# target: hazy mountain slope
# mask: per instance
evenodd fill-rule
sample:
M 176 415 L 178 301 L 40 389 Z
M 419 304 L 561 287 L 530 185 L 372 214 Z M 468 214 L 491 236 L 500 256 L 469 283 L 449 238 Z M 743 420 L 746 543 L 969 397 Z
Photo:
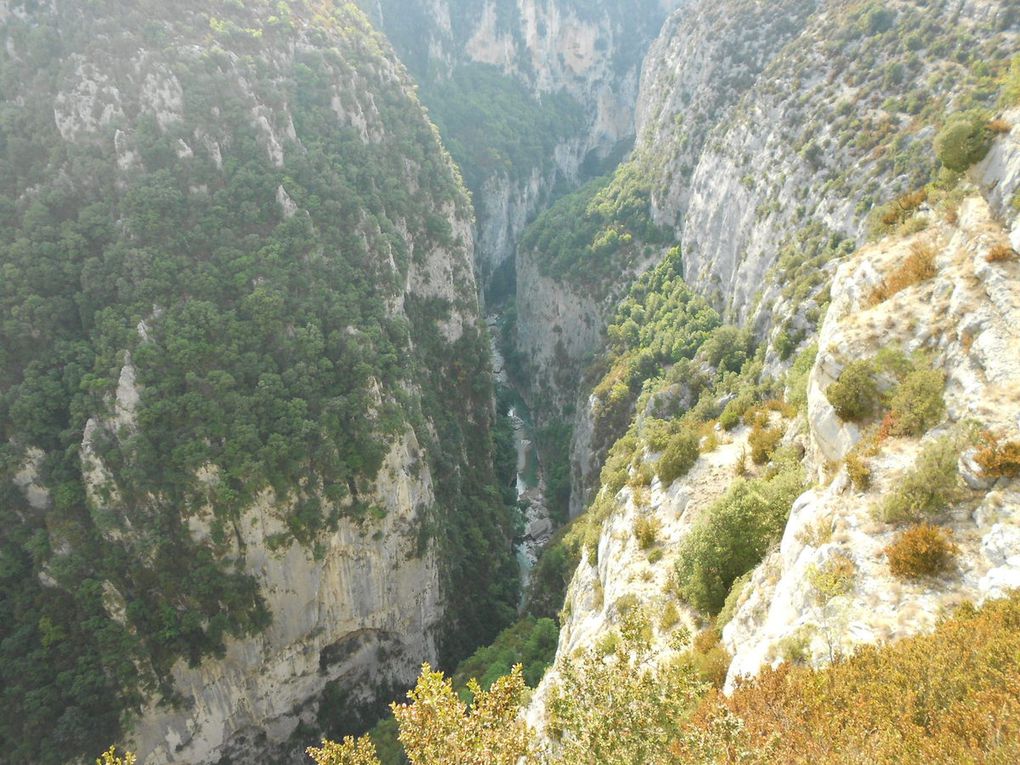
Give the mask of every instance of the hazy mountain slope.
M 680 0 L 643 0 L 626 4 L 569 0 L 442 0 L 411 4 L 398 0 L 363 0 L 362 6 L 385 33 L 420 84 L 422 96 L 473 193 L 478 217 L 477 253 L 483 282 L 500 294 L 513 285 L 513 252 L 523 226 L 561 189 L 574 187 L 579 179 L 617 161 L 632 143 L 639 76 L 644 54 L 667 14 Z

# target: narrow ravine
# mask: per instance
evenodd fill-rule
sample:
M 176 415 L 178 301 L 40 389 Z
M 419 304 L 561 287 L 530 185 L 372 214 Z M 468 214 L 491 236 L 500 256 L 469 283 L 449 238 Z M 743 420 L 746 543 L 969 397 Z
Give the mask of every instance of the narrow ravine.
M 519 565 L 522 597 L 520 607 L 523 608 L 532 570 L 544 548 L 551 538 L 555 528 L 545 501 L 545 483 L 540 459 L 534 441 L 533 427 L 530 412 L 507 370 L 505 360 L 498 346 L 498 329 L 500 318 L 498 314 L 491 314 L 487 317 L 492 347 L 492 365 L 497 388 L 509 394 L 497 397 L 501 400 L 510 402 L 507 411 L 501 413 L 509 418 L 513 427 L 515 452 L 517 456 L 516 471 L 516 496 L 523 513 L 523 531 L 521 536 L 515 540 L 515 550 Z

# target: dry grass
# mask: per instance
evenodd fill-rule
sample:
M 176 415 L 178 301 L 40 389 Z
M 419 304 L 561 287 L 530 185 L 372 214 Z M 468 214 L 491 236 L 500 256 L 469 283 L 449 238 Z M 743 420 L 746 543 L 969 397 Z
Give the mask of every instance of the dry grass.
M 675 761 L 759 765 L 778 763 L 812 763 L 816 765 L 846 765 L 864 763 L 1006 763 L 1020 760 L 1020 593 L 990 603 L 980 611 L 964 606 L 937 627 L 933 634 L 916 636 L 883 647 L 867 647 L 823 670 L 786 665 L 762 671 L 755 680 L 746 682 L 731 695 L 709 694 L 671 748 Z
M 989 251 L 986 257 L 986 261 L 990 263 L 1004 262 L 1017 259 L 1018 254 L 1009 244 L 1000 243 L 993 246 Z
M 891 227 L 899 224 L 914 214 L 927 199 L 927 189 L 923 188 L 916 191 L 907 193 L 885 206 L 880 215 L 880 221 L 883 226 Z
M 929 242 L 915 242 L 910 249 L 910 253 L 899 268 L 889 275 L 879 287 L 873 293 L 871 299 L 871 305 L 876 305 L 887 300 L 896 294 L 909 287 L 932 278 L 936 275 L 937 271 L 935 260 L 937 253 L 935 246 Z

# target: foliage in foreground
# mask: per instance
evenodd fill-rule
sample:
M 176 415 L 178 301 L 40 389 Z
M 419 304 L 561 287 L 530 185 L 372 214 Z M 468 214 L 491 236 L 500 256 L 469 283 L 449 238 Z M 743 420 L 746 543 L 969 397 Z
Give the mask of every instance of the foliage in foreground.
M 474 679 L 467 686 L 474 699 L 470 706 L 458 697 L 450 680 L 426 664 L 415 689 L 408 693 L 409 704 L 391 706 L 400 730 L 399 738 L 413 765 L 437 765 L 444 763 L 463 765 L 513 765 L 533 751 L 533 735 L 518 714 L 525 686 L 521 666 L 515 666 L 510 674 L 496 681 L 489 690 L 483 690 Z M 309 748 L 308 753 L 317 765 L 378 765 L 375 748 L 368 736 L 356 740 L 349 737 L 340 743 L 324 741 L 321 748 Z
M 677 762 L 819 763 L 1006 763 L 1020 761 L 1020 592 L 1004 600 L 992 602 L 980 610 L 967 606 L 939 625 L 933 634 L 913 637 L 886 646 L 865 648 L 851 658 L 821 671 L 785 664 L 737 690 L 729 699 L 713 694 L 696 716 L 696 726 L 685 734 L 686 742 L 676 747 Z
M 882 646 L 870 646 L 822 670 L 785 663 L 743 684 L 729 697 L 708 688 L 682 656 L 657 667 L 638 619 L 624 623 L 616 651 L 606 659 L 591 652 L 564 663 L 551 696 L 549 724 L 556 745 L 542 749 L 518 713 L 525 689 L 520 666 L 485 691 L 477 687 L 471 707 L 457 697 L 450 682 L 426 666 L 408 705 L 393 705 L 402 740 L 414 765 L 464 765 L 534 763 L 682 765 L 804 763 L 1011 763 L 1020 761 L 1020 591 L 979 609 L 966 605 L 940 623 L 933 632 Z M 365 737 L 308 749 L 316 765 L 378 765 L 373 744 Z M 132 762 L 134 757 L 116 758 L 110 749 L 96 765 L 120 765 Z M 681 630 L 676 644 L 686 643 L 690 635 Z

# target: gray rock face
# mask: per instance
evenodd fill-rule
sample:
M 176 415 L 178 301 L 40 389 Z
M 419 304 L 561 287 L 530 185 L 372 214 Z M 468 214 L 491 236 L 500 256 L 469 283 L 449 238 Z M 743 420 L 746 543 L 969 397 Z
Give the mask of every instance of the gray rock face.
M 133 726 L 131 749 L 151 765 L 214 762 L 224 756 L 255 762 L 269 748 L 283 745 L 301 722 L 315 724 L 314 705 L 305 702 L 318 697 L 329 682 L 339 681 L 353 705 L 373 701 L 376 688 L 412 685 L 423 661 L 436 662 L 436 627 L 444 612 L 439 563 L 434 547 L 423 555 L 417 554 L 417 515 L 434 502 L 430 471 L 416 469 L 422 454 L 412 431 L 392 445 L 371 499 L 386 510 L 385 520 L 372 526 L 346 521 L 326 539 L 320 559 L 296 542 L 280 549 L 271 540 L 286 529 L 281 519 L 287 509 L 269 491 L 244 513 L 241 529 L 246 571 L 256 578 L 274 616 L 273 624 L 257 638 L 229 641 L 224 658 L 209 659 L 193 669 L 182 660 L 173 670 L 174 686 L 189 705 L 176 709 L 150 702 Z M 191 531 L 197 539 L 208 533 L 201 516 L 192 520 Z

